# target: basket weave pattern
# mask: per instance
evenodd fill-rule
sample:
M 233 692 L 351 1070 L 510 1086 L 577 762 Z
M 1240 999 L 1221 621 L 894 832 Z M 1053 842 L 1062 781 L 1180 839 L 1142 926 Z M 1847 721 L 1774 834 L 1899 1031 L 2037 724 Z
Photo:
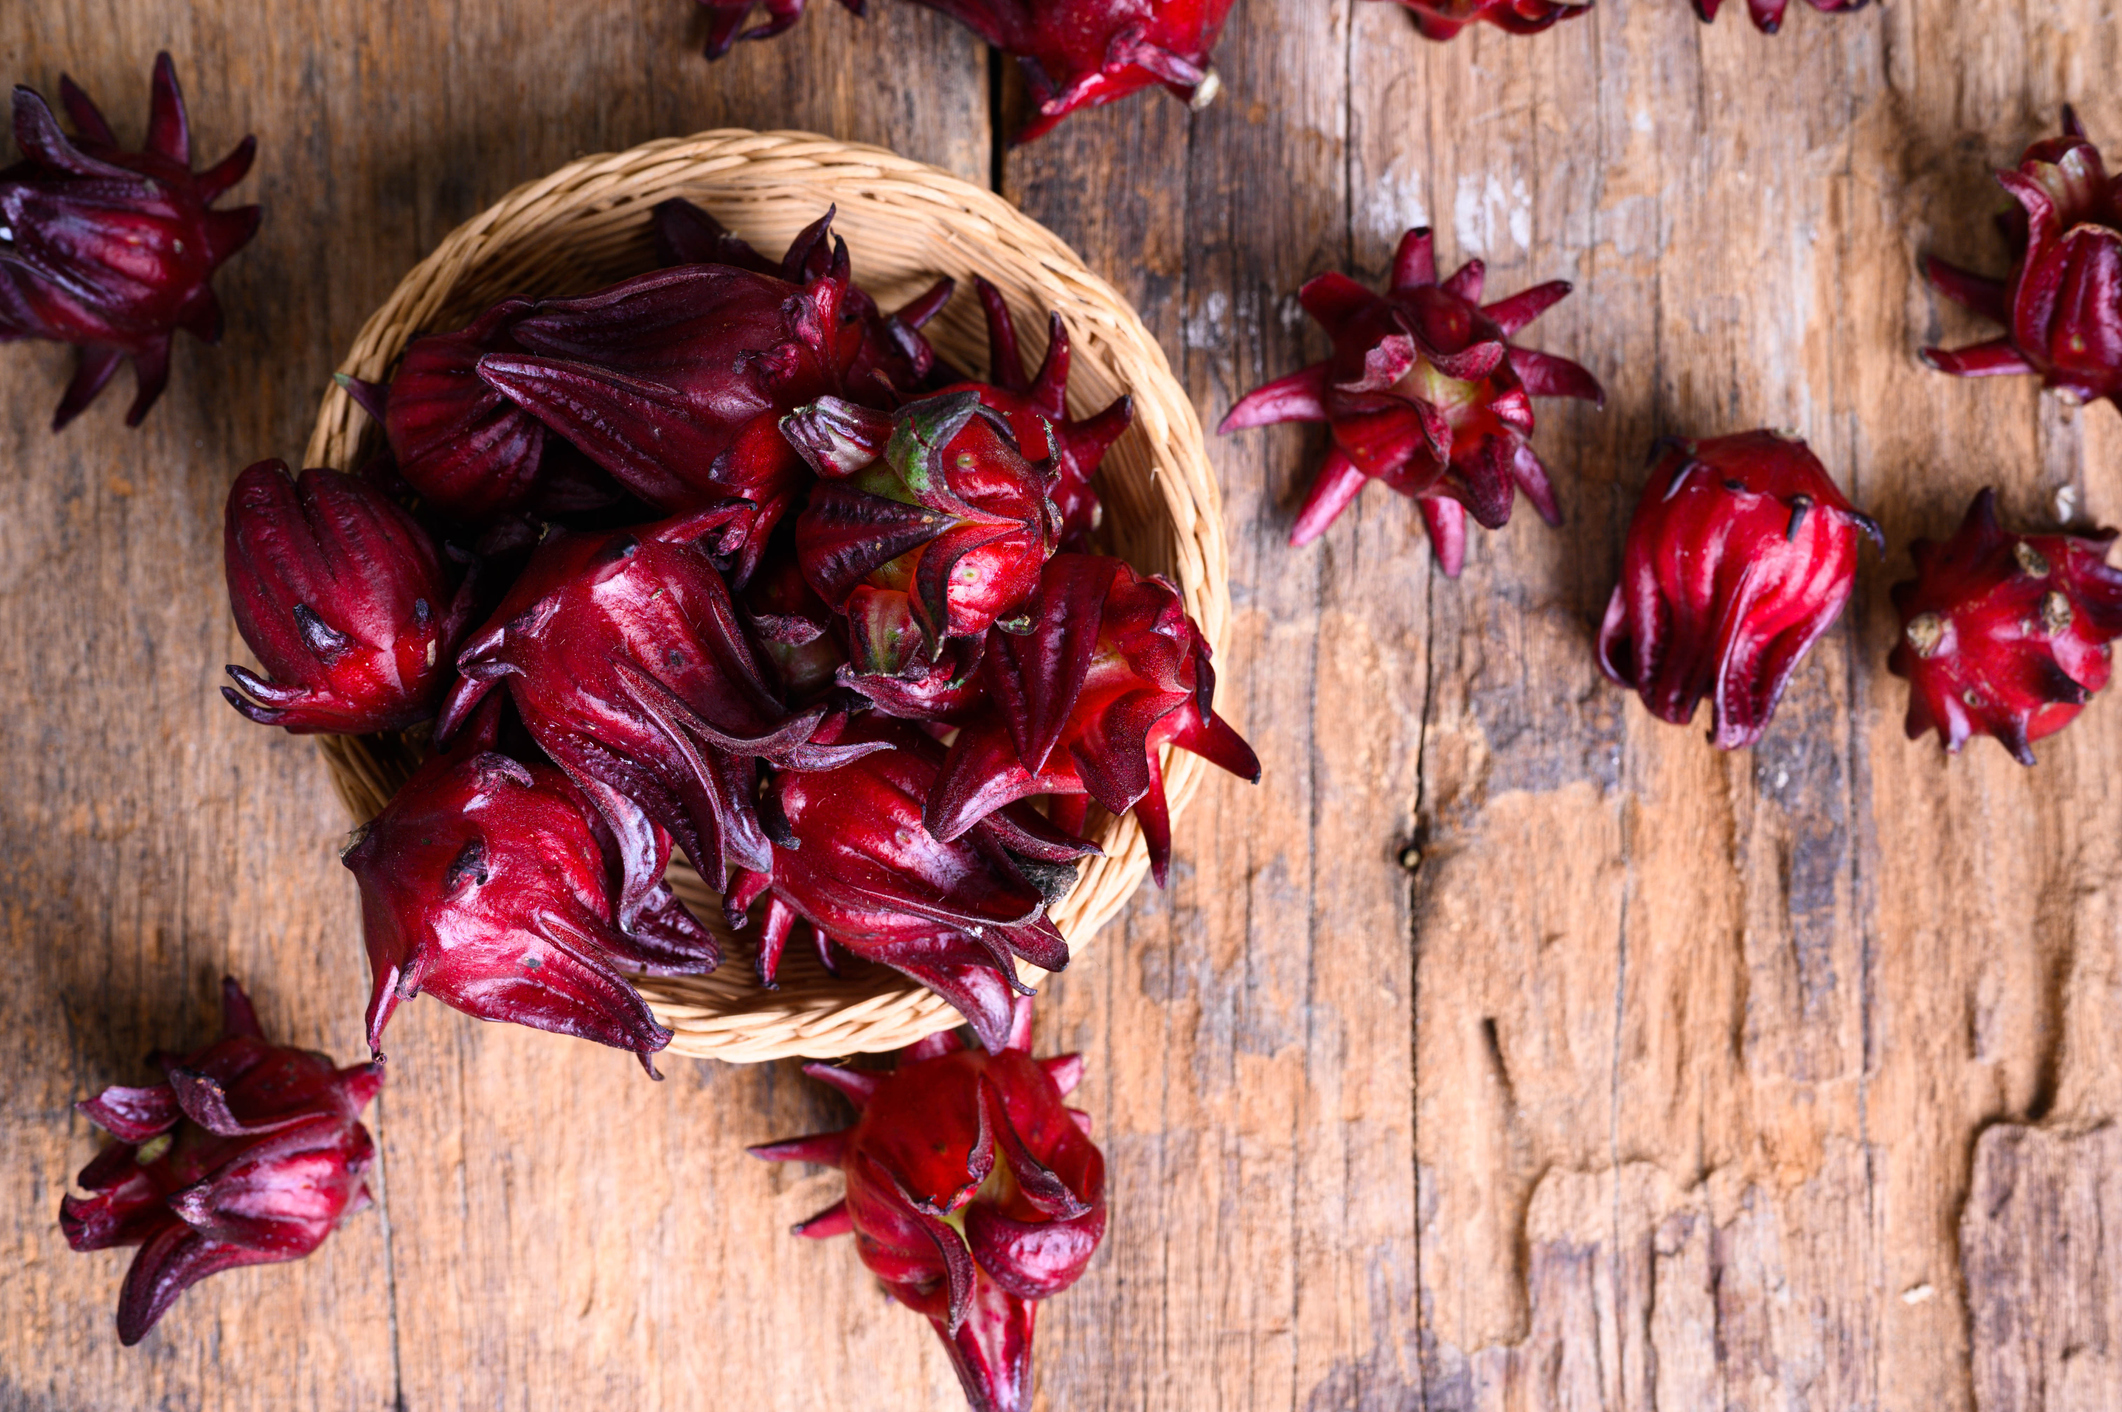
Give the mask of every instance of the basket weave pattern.
M 1131 391 L 1136 425 L 1109 451 L 1097 481 L 1105 506 L 1102 546 L 1141 569 L 1170 576 L 1211 645 L 1223 644 L 1230 606 L 1219 500 L 1195 410 L 1137 315 L 1063 243 L 989 191 L 887 151 L 802 133 L 719 130 L 582 159 L 521 187 L 446 237 L 366 323 L 339 371 L 371 381 L 385 380 L 406 344 L 421 333 L 457 328 L 502 296 L 576 296 L 652 267 L 649 215 L 658 201 L 683 196 L 771 255 L 831 205 L 854 258 L 855 279 L 889 310 L 946 274 L 960 280 L 961 295 L 924 330 L 945 360 L 972 372 L 986 368 L 985 336 L 969 278 L 979 273 L 1004 292 L 1032 358 L 1043 353 L 1047 310 L 1061 313 L 1073 337 L 1069 413 L 1080 417 Z M 758 984 L 748 933 L 723 933 L 716 893 L 679 859 L 668 876 L 673 887 L 724 939 L 727 958 L 715 975 L 638 980 L 659 1021 L 675 1032 L 668 1053 L 747 1061 L 894 1049 L 959 1022 L 956 1012 L 937 996 L 880 965 L 830 975 L 807 946 L 790 947 L 774 991 Z M 1090 833 L 1105 849 L 1051 914 L 1075 951 L 1124 904 L 1148 871 L 1147 848 L 1133 817 L 1111 818 L 1093 806 Z M 388 738 L 322 737 L 335 789 L 358 821 L 374 816 L 418 760 L 408 743 Z M 337 385 L 325 397 L 303 464 L 351 469 L 380 433 Z M 1205 762 L 1175 750 L 1165 755 L 1165 782 L 1175 817 L 1197 788 Z

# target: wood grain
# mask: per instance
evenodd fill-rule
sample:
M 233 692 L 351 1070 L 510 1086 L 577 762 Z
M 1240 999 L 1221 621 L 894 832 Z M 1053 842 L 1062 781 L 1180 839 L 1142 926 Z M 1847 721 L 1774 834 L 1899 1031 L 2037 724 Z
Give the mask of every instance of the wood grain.
M 1986 741 L 1954 760 L 1901 735 L 1904 688 L 1882 671 L 1909 539 L 1946 534 L 1984 483 L 2025 526 L 2122 521 L 2122 416 L 2066 409 L 2017 379 L 1960 384 L 1922 370 L 1911 349 L 1981 335 L 1912 277 L 1920 252 L 2001 269 L 1990 178 L 2070 102 L 2122 153 L 2122 35 L 2101 1 L 1909 0 L 1833 18 L 1797 5 L 1781 36 L 1696 23 L 1680 0 L 1614 0 L 1533 40 L 1483 30 L 1428 46 L 1394 7 L 1357 0 L 1242 0 L 1218 55 L 1225 97 L 1198 116 L 1157 95 L 1078 117 L 1027 150 L 997 145 L 1024 107 L 1023 83 L 948 22 L 898 3 L 861 22 L 823 2 L 791 34 L 708 67 L 684 1 L 96 4 L 0 13 L 0 75 L 52 92 L 65 69 L 137 135 L 154 50 L 176 55 L 202 152 L 257 132 L 264 232 L 223 275 L 226 345 L 180 344 L 172 390 L 138 433 L 119 426 L 121 395 L 55 439 L 45 431 L 69 358 L 42 344 L 0 348 L 0 457 L 17 490 L 0 528 L 0 743 L 16 782 L 0 801 L 0 880 L 10 964 L 0 994 L 1 1410 L 959 1406 L 954 1377 L 920 1322 L 887 1303 L 844 1245 L 794 1241 L 785 1228 L 835 1195 L 830 1173 L 752 1164 L 743 1144 L 830 1125 L 843 1110 L 791 1068 L 677 1064 L 654 1086 L 618 1056 L 413 1005 L 395 1022 L 391 1082 L 374 1113 L 385 1198 L 306 1263 L 230 1274 L 194 1289 L 139 1349 L 119 1350 L 109 1323 L 124 1256 L 70 1254 L 52 1213 L 95 1138 L 67 1104 L 104 1083 L 139 1081 L 145 1049 L 201 1039 L 221 972 L 243 976 L 274 1034 L 352 1057 L 365 985 L 353 892 L 331 851 L 344 827 L 311 745 L 244 725 L 212 693 L 221 663 L 243 658 L 219 589 L 219 504 L 243 464 L 297 452 L 334 357 L 408 264 L 499 193 L 578 154 L 723 124 L 800 127 L 885 145 L 1001 188 L 1133 298 L 1211 423 L 1250 386 L 1324 352 L 1291 294 L 1327 268 L 1375 280 L 1407 225 L 1433 224 L 1443 259 L 1484 258 L 1496 292 L 1564 276 L 1577 290 L 1524 336 L 1597 372 L 1608 406 L 1543 403 L 1536 445 L 1555 471 L 1566 520 L 1477 535 L 1462 579 L 1434 574 L 1411 506 L 1374 488 L 1311 549 L 1282 543 L 1323 441 L 1291 428 L 1220 442 L 1237 612 L 1219 703 L 1268 763 L 1257 789 L 1217 777 L 1183 824 L 1172 887 L 1146 892 L 1043 1004 L 1041 1036 L 1091 1057 L 1085 1100 L 1113 1165 L 1113 1227 L 1085 1281 L 1041 1312 L 1043 1409 L 2116 1408 L 2117 1402 L 2122 873 L 2122 706 L 2104 697 L 2024 771 Z M 1890 536 L 1755 751 L 1724 757 L 1603 683 L 1589 654 L 1651 438 L 1764 424 L 1796 428 Z

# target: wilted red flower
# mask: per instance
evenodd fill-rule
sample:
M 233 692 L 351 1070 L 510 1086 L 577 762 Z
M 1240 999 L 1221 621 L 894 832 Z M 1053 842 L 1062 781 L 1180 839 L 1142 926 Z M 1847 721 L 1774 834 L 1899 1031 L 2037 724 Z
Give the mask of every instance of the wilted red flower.
M 776 770 L 759 807 L 775 842 L 770 868 L 737 874 L 724 901 L 732 924 L 743 926 L 745 910 L 771 887 L 758 959 L 762 980 L 772 985 L 788 932 L 798 916 L 814 925 L 822 951 L 829 939 L 861 958 L 891 966 L 937 992 L 962 1012 L 986 1042 L 998 1046 L 1007 1031 L 1010 990 L 1019 988 L 1012 955 L 1052 972 L 1068 964 L 1067 944 L 1044 912 L 1075 880 L 1075 861 L 1097 849 L 1055 830 L 1027 808 L 998 812 L 956 841 L 939 841 L 921 826 L 922 805 L 936 777 L 944 749 L 918 727 L 876 715 L 829 721 L 818 738 L 852 758 L 830 770 Z
M 1663 442 L 1627 533 L 1621 579 L 1611 598 L 1598 639 L 1599 665 L 1613 681 L 1637 691 L 1651 713 L 1673 724 L 1686 724 L 1705 695 L 1712 701 L 1712 741 L 1725 750 L 1754 744 L 1764 732 L 1790 675 L 1809 647 L 1836 619 L 1854 588 L 1858 531 L 1882 543 L 1877 523 L 1851 506 L 1804 443 L 1766 430 L 1695 442 L 1675 439 Z
M 1790 0 L 1747 0 L 1747 9 L 1756 28 L 1762 33 L 1773 34 L 1779 31 Z M 1864 8 L 1870 0 L 1808 0 L 1814 9 L 1823 13 L 1847 12 Z M 1695 8 L 1703 22 L 1713 22 L 1724 0 L 1695 0 Z
M 709 14 L 709 31 L 704 53 L 710 61 L 723 57 L 739 41 L 771 38 L 790 28 L 801 18 L 805 8 L 805 0 L 698 0 Z M 761 5 L 768 10 L 767 22 L 739 32 L 755 7 Z M 865 0 L 841 0 L 842 4 L 858 17 L 865 13 Z
M 980 635 L 1021 608 L 1058 541 L 1058 513 L 1048 495 L 1058 472 L 1050 458 L 1035 466 L 1017 445 L 1009 419 L 982 406 L 979 393 L 961 389 L 882 413 L 835 398 L 823 398 L 786 418 L 783 433 L 826 482 L 815 486 L 797 522 L 795 547 L 805 575 L 829 607 L 851 612 L 851 596 L 863 586 L 904 596 L 917 634 L 880 660 L 864 658 L 870 636 L 857 626 L 850 640 L 857 672 L 895 674 L 915 661 L 935 662 L 948 638 Z M 1053 448 L 1043 443 L 1035 449 L 1043 457 Z
M 860 1111 L 853 1128 L 751 1148 L 763 1160 L 819 1162 L 845 1172 L 845 1198 L 795 1228 L 809 1239 L 854 1233 L 858 1256 L 899 1302 L 927 1317 L 943 1340 L 974 1412 L 1023 1412 L 1031 1406 L 1030 1346 L 1037 1304 L 1076 1283 L 1102 1240 L 1106 1223 L 1104 1158 L 1089 1136 L 1089 1118 L 1062 1102 L 1080 1080 L 1083 1061 L 1075 1054 L 1034 1061 L 1029 1055 L 1032 1001 L 1018 999 L 1004 1040 L 984 1053 L 965 1049 L 951 1032 L 932 1036 L 902 1051 L 892 1072 L 859 1071 L 812 1063 L 804 1071 L 845 1093 Z
M 1998 172 L 1997 179 L 2023 208 L 2023 219 L 2002 221 L 2017 264 L 2008 282 L 1985 279 L 1932 256 L 1925 261 L 1925 275 L 1940 293 L 2008 328 L 2004 336 L 1960 350 L 1924 349 L 1923 358 L 1938 370 L 1966 377 L 2036 373 L 2046 385 L 2080 402 L 2106 397 L 2122 408 L 2122 184 L 2110 178 L 2072 109 L 2064 108 L 2064 136 L 2040 141 L 2029 148 L 2016 171 Z
M 400 729 L 432 717 L 450 676 L 450 657 L 470 609 L 470 578 L 452 595 L 432 540 L 413 518 L 367 481 L 335 470 L 312 468 L 291 480 L 285 463 L 270 459 L 247 468 L 231 487 L 225 514 L 225 574 L 233 613 L 240 633 L 272 680 L 233 665 L 226 669 L 242 692 L 224 686 L 222 695 L 248 719 L 299 733 L 353 734 Z
M 1057 475 L 1050 495 L 1060 516 L 1060 544 L 1065 549 L 1084 550 L 1102 517 L 1102 507 L 1091 482 L 1107 450 L 1128 429 L 1133 417 L 1132 397 L 1124 392 L 1103 410 L 1078 422 L 1068 419 L 1066 399 L 1071 353 L 1068 330 L 1059 313 L 1050 314 L 1048 348 L 1036 375 L 1028 373 L 1009 309 L 999 289 L 984 279 L 975 279 L 976 289 L 983 306 L 990 346 L 990 383 L 968 383 L 943 389 L 947 392 L 974 390 L 984 406 L 1007 417 L 1017 444 L 1029 453 L 1051 441 Z
M 1895 585 L 1891 597 L 1904 625 L 1888 667 L 1911 684 L 1905 731 L 1912 740 L 1935 728 L 1945 749 L 1956 754 L 1975 731 L 1995 736 L 2022 765 L 2035 764 L 2031 743 L 2061 730 L 2111 678 L 2111 642 L 2122 635 L 2122 573 L 2104 563 L 2114 530 L 2089 536 L 2013 534 L 2002 529 L 1996 515 L 1994 490 L 1979 492 L 1957 534 L 1943 545 L 1921 538 L 1910 546 L 1918 577 Z
M 711 972 L 720 959 L 716 941 L 659 881 L 624 918 L 617 902 L 623 871 L 618 835 L 561 770 L 546 764 L 524 764 L 492 749 L 491 708 L 455 749 L 430 761 L 360 833 L 341 859 L 358 881 L 373 988 L 366 1019 L 369 1043 L 380 1060 L 382 1034 L 399 1003 L 424 992 L 477 1019 L 509 1022 L 629 1049 L 655 1074 L 648 1057 L 671 1038 L 611 962 L 616 961 L 657 975 Z M 669 856 L 669 837 L 637 814 L 630 825 L 659 875 Z
M 1039 114 L 1012 138 L 1019 145 L 1041 137 L 1074 110 L 1106 104 L 1159 83 L 1198 111 L 1220 92 L 1220 81 L 1211 67 L 1211 54 L 1234 0 L 917 0 L 965 24 L 989 44 L 1019 59 Z
M 488 353 L 476 364 L 481 378 L 575 446 L 641 499 L 666 514 L 723 508 L 718 552 L 736 556 L 738 582 L 748 578 L 775 524 L 809 482 L 802 463 L 776 427 L 781 415 L 821 395 L 838 393 L 866 338 L 860 323 L 841 319 L 850 285 L 844 244 L 837 244 L 829 271 L 802 287 L 725 265 L 689 265 L 640 276 L 581 299 L 542 301 L 508 326 L 510 335 L 527 353 Z
M 219 342 L 223 315 L 210 281 L 215 271 L 252 238 L 260 219 L 259 207 L 211 210 L 212 203 L 244 177 L 254 159 L 255 140 L 247 136 L 217 166 L 194 174 L 186 111 L 169 54 L 157 55 L 146 148 L 137 153 L 122 150 L 101 112 L 69 78 L 61 77 L 61 99 L 79 135 L 69 141 L 40 94 L 19 85 L 13 91 L 13 131 L 24 159 L 0 172 L 0 342 L 37 337 L 78 346 L 79 364 L 53 420 L 56 432 L 90 404 L 127 357 L 135 363 L 136 395 L 125 422 L 137 427 L 167 383 L 172 336 L 180 326 L 207 343 Z
M 1508 344 L 1507 339 L 1571 292 L 1567 281 L 1552 281 L 1490 305 L 1479 305 L 1486 267 L 1476 259 L 1439 283 L 1429 229 L 1414 229 L 1398 245 L 1388 294 L 1376 296 L 1341 273 L 1313 278 L 1299 293 L 1300 304 L 1334 339 L 1331 358 L 1255 390 L 1235 405 L 1219 428 L 1223 433 L 1285 421 L 1326 421 L 1334 443 L 1291 532 L 1293 546 L 1315 540 L 1373 477 L 1418 502 L 1442 571 L 1455 577 L 1463 561 L 1466 512 L 1488 529 L 1506 524 L 1519 489 L 1551 525 L 1560 519 L 1545 467 L 1527 444 L 1534 425 L 1531 396 L 1566 396 L 1603 404 L 1603 390 L 1587 371 L 1565 358 Z
M 1481 20 L 1513 34 L 1527 35 L 1541 32 L 1558 21 L 1583 14 L 1591 8 L 1592 0 L 1397 0 L 1411 12 L 1423 37 L 1440 42 L 1450 40 L 1468 25 Z M 1713 10 L 1716 0 L 1704 0 Z
M 896 401 L 923 388 L 942 370 L 932 347 L 919 331 L 950 301 L 956 282 L 946 276 L 897 312 L 886 316 L 859 285 L 849 284 L 841 303 L 842 322 L 859 322 L 865 335 L 860 350 L 845 369 L 844 382 L 852 396 Z M 660 202 L 653 212 L 652 233 L 661 265 L 722 264 L 778 278 L 792 284 L 807 285 L 831 273 L 840 248 L 829 234 L 835 208 L 799 234 L 780 262 L 772 262 L 702 209 L 679 197 Z
M 1166 881 L 1170 852 L 1170 827 L 1158 751 L 1166 743 L 1186 749 L 1254 783 L 1261 770 L 1253 750 L 1213 711 L 1214 677 L 1208 644 L 1186 613 L 1177 589 L 1159 576 L 1140 577 L 1120 559 L 1064 553 L 1048 563 L 1030 608 L 1031 629 L 1019 635 L 991 633 L 981 671 L 990 704 L 959 734 L 925 803 L 924 822 L 936 838 L 953 839 L 1006 803 L 1034 795 L 1090 796 L 1115 815 L 1132 810 L 1141 824 L 1158 884 Z
M 456 660 L 463 677 L 446 702 L 437 734 L 447 741 L 491 687 L 505 679 L 526 727 L 542 749 L 581 785 L 619 837 L 626 865 L 621 915 L 628 918 L 662 873 L 634 820 L 642 813 L 672 833 L 693 863 L 711 882 L 724 878 L 733 864 L 765 869 L 770 857 L 754 803 L 758 760 L 818 764 L 838 757 L 805 747 L 824 712 L 821 706 L 791 717 L 739 622 L 726 585 L 700 542 L 716 523 L 715 511 L 632 529 L 596 534 L 555 531 L 545 538 L 501 605 Z
M 187 1056 L 152 1056 L 168 1081 L 143 1088 L 111 1087 L 75 1108 L 116 1139 L 82 1170 L 77 1181 L 91 1196 L 65 1196 L 60 1212 L 61 1229 L 74 1251 L 139 1246 L 120 1295 L 117 1323 L 122 1344 L 136 1344 L 187 1288 L 210 1275 L 246 1265 L 296 1260 L 311 1254 L 346 1216 L 366 1208 L 372 1199 L 363 1178 L 374 1157 L 370 1134 L 356 1119 L 382 1086 L 383 1070 L 374 1063 L 338 1069 L 326 1055 L 267 1044 L 248 999 L 234 979 L 223 979 L 223 1038 Z

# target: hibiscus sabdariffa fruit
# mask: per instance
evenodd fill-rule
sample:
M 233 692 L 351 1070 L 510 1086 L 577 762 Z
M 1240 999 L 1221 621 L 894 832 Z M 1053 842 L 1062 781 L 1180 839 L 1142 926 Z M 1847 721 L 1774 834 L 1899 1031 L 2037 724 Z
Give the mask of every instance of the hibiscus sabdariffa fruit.
M 1440 283 L 1429 229 L 1408 231 L 1396 251 L 1389 291 L 1378 296 L 1340 273 L 1322 274 L 1301 288 L 1299 303 L 1333 338 L 1331 357 L 1257 389 L 1234 405 L 1219 430 L 1229 432 L 1287 421 L 1328 422 L 1333 441 L 1289 538 L 1293 546 L 1315 540 L 1372 478 L 1417 501 L 1442 571 L 1455 577 L 1463 564 L 1466 515 L 1492 530 L 1507 523 L 1518 490 L 1551 525 L 1560 515 L 1545 468 L 1530 447 L 1534 396 L 1566 396 L 1603 404 L 1603 389 L 1587 371 L 1569 360 L 1509 343 L 1508 339 L 1571 292 L 1567 281 L 1553 281 L 1483 306 L 1484 265 L 1477 258 Z
M 1761 33 L 1772 34 L 1779 32 L 1790 0 L 1747 0 L 1747 9 L 1754 25 Z M 1814 9 L 1823 13 L 1848 12 L 1864 8 L 1870 0 L 1807 0 Z M 1696 11 L 1704 23 L 1713 22 L 1725 0 L 1694 0 Z
M 2015 171 L 1998 172 L 1997 179 L 2022 209 L 2001 220 L 2016 266 L 2005 281 L 1978 276 L 1933 256 L 1924 261 L 1925 276 L 1940 293 L 2007 328 L 2001 337 L 1958 350 L 1924 349 L 1923 358 L 1936 369 L 1959 376 L 2038 374 L 2046 386 L 2077 402 L 2107 398 L 2122 408 L 2122 183 L 2107 175 L 2100 155 L 2071 109 L 2063 110 L 2064 135 L 2034 143 Z
M 1753 745 L 1765 730 L 1791 674 L 1814 641 L 1834 622 L 1853 591 L 1859 533 L 1882 542 L 1877 523 L 1853 508 L 1803 441 L 1768 430 L 1699 441 L 1671 439 L 1662 444 L 1628 530 L 1621 573 L 1598 637 L 1599 662 L 1609 679 L 1637 691 L 1647 709 L 1664 721 L 1686 725 L 1705 696 L 1712 702 L 1712 742 L 1726 750 Z
M 78 367 L 53 420 L 55 432 L 89 406 L 127 357 L 135 364 L 136 393 L 125 423 L 137 427 L 167 384 L 171 343 L 179 327 L 208 343 L 219 342 L 224 317 L 211 283 L 214 272 L 252 238 L 260 222 L 258 206 L 213 210 L 213 202 L 247 175 L 256 143 L 247 136 L 218 165 L 193 173 L 187 115 L 170 56 L 157 55 L 145 150 L 123 151 L 102 113 L 70 79 L 62 78 L 60 93 L 77 135 L 69 140 L 41 95 L 18 85 L 12 94 L 13 131 L 23 160 L 0 172 L 0 342 L 37 337 L 78 347 Z
M 1030 1348 L 1038 1302 L 1062 1292 L 1080 1278 L 1106 1231 L 1104 1156 L 1089 1137 L 1089 1116 L 1063 1103 L 1082 1077 L 1082 1060 L 1075 1054 L 1034 1061 L 1030 1054 L 1031 1001 L 1019 999 L 1003 1042 L 983 1052 L 966 1048 L 948 1031 L 904 1049 L 891 1071 L 862 1071 L 812 1063 L 805 1071 L 844 1093 L 859 1109 L 852 1128 L 751 1148 L 763 1160 L 817 1162 L 845 1173 L 846 1197 L 797 1227 L 796 1233 L 814 1240 L 853 1233 L 858 1256 L 899 1302 L 927 1317 L 943 1341 L 974 1412 L 1026 1412 L 1032 1401 Z
M 721 59 L 739 40 L 757 40 L 770 38 L 787 30 L 800 20 L 805 10 L 805 0 L 698 0 L 708 15 L 708 33 L 705 50 L 706 58 Z M 865 0 L 840 0 L 847 9 L 859 17 L 865 13 Z M 743 26 L 757 8 L 766 9 L 768 19 L 748 29 Z
M 301 734 L 320 732 L 352 734 L 401 729 L 432 717 L 449 682 L 450 660 L 471 609 L 471 580 L 452 589 L 433 541 L 414 518 L 364 478 L 314 467 L 291 479 L 285 463 L 273 459 L 248 467 L 232 486 L 225 509 L 224 550 L 226 584 L 238 630 L 269 673 L 270 681 L 236 665 L 226 668 L 237 688 L 222 687 L 223 696 L 248 719 Z
M 372 1204 L 364 1177 L 375 1156 L 372 1139 L 357 1118 L 383 1085 L 383 1068 L 373 1063 L 340 1068 L 322 1054 L 271 1045 L 264 1039 L 252 1006 L 235 980 L 223 980 L 223 1038 L 189 1055 L 153 1057 L 167 1080 L 147 1087 L 112 1087 L 75 1107 L 114 1139 L 76 1178 L 88 1195 L 63 1198 L 59 1224 L 74 1251 L 139 1246 L 121 1291 L 116 1322 L 122 1344 L 135 1345 L 186 1289 L 208 1276 L 241 1266 L 303 1259 L 346 1218 Z
M 2089 535 L 2017 535 L 2001 528 L 1993 489 L 1979 492 L 1958 532 L 1943 544 L 1921 539 L 1910 546 L 1918 577 L 1895 585 L 1891 594 L 1903 627 L 1889 660 L 1889 670 L 1911 682 L 1905 731 L 1912 740 L 1935 728 L 1945 749 L 1956 754 L 1974 733 L 1991 734 L 2023 765 L 2035 764 L 2031 743 L 2063 729 L 2112 677 L 2112 642 L 2122 634 L 2122 572 L 2104 562 L 2115 531 Z
M 1592 0 L 1397 0 L 1412 13 L 1423 36 L 1436 41 L 1450 40 L 1469 24 L 1483 21 L 1514 34 L 1536 34 L 1562 20 L 1583 14 L 1591 8 Z M 1707 0 L 1713 7 L 1716 0 Z

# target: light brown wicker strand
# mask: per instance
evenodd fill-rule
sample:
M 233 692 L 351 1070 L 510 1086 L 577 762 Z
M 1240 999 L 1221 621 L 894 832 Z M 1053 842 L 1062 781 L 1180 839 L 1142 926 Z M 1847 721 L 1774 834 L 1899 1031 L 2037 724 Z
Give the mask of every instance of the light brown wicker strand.
M 854 257 L 857 279 L 888 308 L 948 273 L 966 290 L 926 331 L 945 357 L 966 368 L 985 367 L 985 331 L 967 285 L 977 272 L 1004 291 L 1031 356 L 1043 352 L 1046 310 L 1060 311 L 1072 335 L 1071 414 L 1086 415 L 1125 390 L 1133 394 L 1137 425 L 1111 452 L 1100 475 L 1111 551 L 1172 578 L 1211 644 L 1223 643 L 1231 610 L 1219 497 L 1194 409 L 1141 320 L 1067 246 L 993 193 L 890 152 L 799 132 L 719 130 L 582 159 L 517 189 L 445 238 L 365 324 L 339 371 L 381 382 L 407 343 L 422 332 L 459 326 L 508 293 L 577 294 L 649 267 L 648 217 L 655 203 L 679 195 L 697 203 L 766 252 L 777 251 L 830 204 Z M 734 957 L 707 978 L 642 978 L 638 985 L 674 1038 L 668 1052 L 743 1062 L 894 1049 L 959 1021 L 941 998 L 880 967 L 861 979 L 832 977 L 806 948 L 791 948 L 776 991 L 759 986 L 742 939 L 724 936 Z M 1147 848 L 1135 820 L 1093 813 L 1093 833 L 1104 849 L 1052 915 L 1075 951 L 1127 901 L 1147 872 Z M 373 816 L 405 774 L 407 759 L 374 739 L 325 738 L 321 745 L 336 788 L 356 820 Z M 341 387 L 326 393 L 304 462 L 307 466 L 356 466 L 372 426 Z M 1166 787 L 1175 819 L 1198 787 L 1205 763 L 1188 753 L 1165 752 Z M 671 885 L 719 932 L 720 903 L 694 872 L 674 864 Z

